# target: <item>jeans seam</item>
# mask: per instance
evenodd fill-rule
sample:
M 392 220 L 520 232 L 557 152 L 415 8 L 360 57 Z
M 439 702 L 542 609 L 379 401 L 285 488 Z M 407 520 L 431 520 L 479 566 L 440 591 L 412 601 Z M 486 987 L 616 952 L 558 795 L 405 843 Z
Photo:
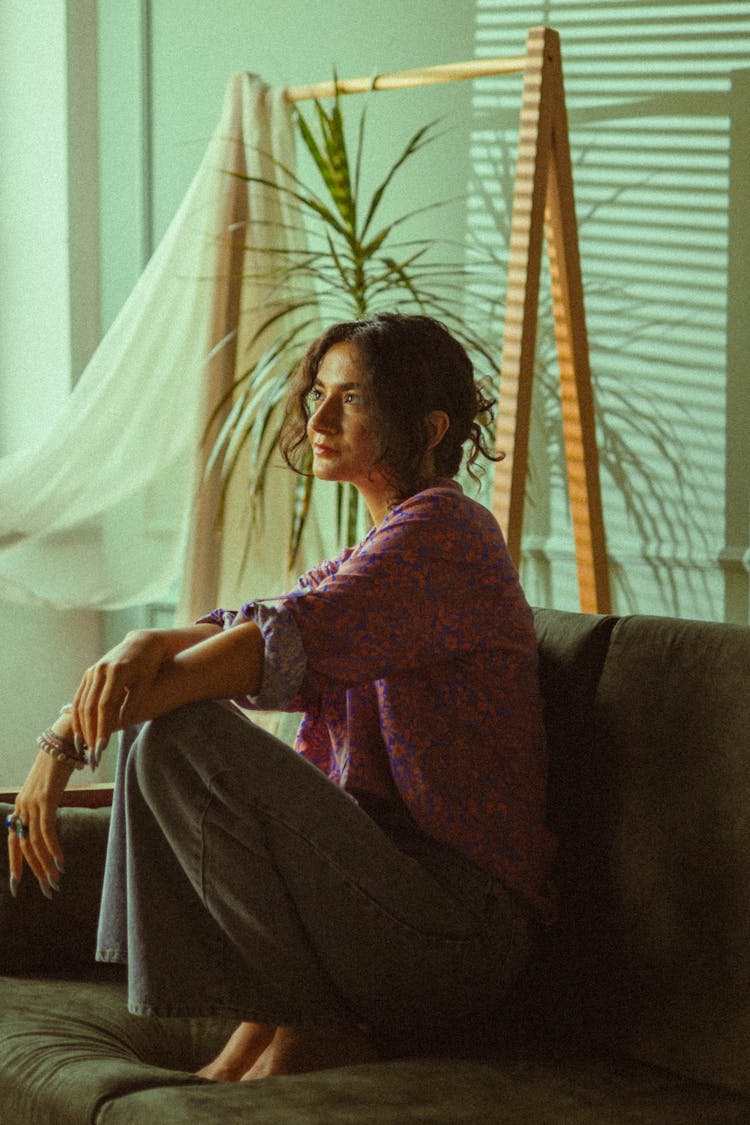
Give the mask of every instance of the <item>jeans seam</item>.
M 515 901 L 511 903 L 512 921 L 510 928 L 510 934 L 507 949 L 500 972 L 501 978 L 506 981 L 511 980 L 515 974 L 516 968 L 515 964 L 516 959 L 521 953 L 519 946 L 520 931 L 522 922 L 527 922 L 528 918 L 526 912 L 521 918 L 522 907 Z
M 200 896 L 204 907 L 208 909 L 208 900 L 206 872 L 206 840 L 205 823 L 207 815 L 214 797 L 214 781 L 220 774 L 229 771 L 220 771 L 208 780 L 205 790 L 205 801 L 199 817 L 199 833 L 200 847 L 199 851 L 200 885 Z
M 421 940 L 435 945 L 444 944 L 453 947 L 466 947 L 475 946 L 482 938 L 484 927 L 480 919 L 475 915 L 477 926 L 471 933 L 458 936 L 452 936 L 440 933 L 429 932 L 412 925 L 392 912 L 359 881 L 352 878 L 350 872 L 341 867 L 330 853 L 324 850 L 312 840 L 298 827 L 287 820 L 275 810 L 260 802 L 255 798 L 255 804 L 260 813 L 279 824 L 302 841 L 328 864 L 329 868 L 337 874 L 343 887 L 352 888 L 383 917 L 391 923 Z M 405 856 L 419 866 L 427 878 L 432 879 L 452 902 L 469 913 L 468 909 L 427 869 L 420 865 L 418 860 L 409 856 Z

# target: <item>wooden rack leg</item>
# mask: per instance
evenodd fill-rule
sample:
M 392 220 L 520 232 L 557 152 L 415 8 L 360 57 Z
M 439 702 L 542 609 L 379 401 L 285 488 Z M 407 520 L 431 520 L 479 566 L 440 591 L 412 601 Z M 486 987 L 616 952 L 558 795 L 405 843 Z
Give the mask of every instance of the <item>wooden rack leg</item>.
M 547 57 L 552 98 L 552 152 L 548 167 L 546 225 L 561 394 L 561 402 L 572 522 L 575 543 L 580 605 L 583 612 L 610 612 L 611 608 L 605 533 L 602 508 L 594 404 L 589 358 L 567 121 L 558 42 L 553 57 L 551 51 Z
M 539 281 L 551 132 L 550 100 L 544 89 L 544 29 L 532 29 L 527 40 L 527 61 L 524 76 L 519 126 L 518 152 L 511 223 L 508 272 L 501 363 L 500 393 L 497 424 L 496 447 L 506 455 L 496 466 L 493 483 L 492 509 L 504 532 L 511 555 L 518 565 L 520 560 L 526 483 L 538 311 Z
M 559 40 L 557 33 L 547 28 L 530 29 L 527 45 L 527 64 L 519 132 L 519 153 L 511 230 L 511 247 L 502 360 L 501 393 L 498 423 L 498 446 L 508 448 L 510 465 L 501 462 L 496 472 L 492 508 L 506 531 L 510 552 L 517 561 L 520 557 L 538 297 L 540 238 L 545 219 L 549 254 L 567 467 L 581 610 L 585 612 L 610 612 L 610 594 L 596 442 L 594 408 L 585 319 Z

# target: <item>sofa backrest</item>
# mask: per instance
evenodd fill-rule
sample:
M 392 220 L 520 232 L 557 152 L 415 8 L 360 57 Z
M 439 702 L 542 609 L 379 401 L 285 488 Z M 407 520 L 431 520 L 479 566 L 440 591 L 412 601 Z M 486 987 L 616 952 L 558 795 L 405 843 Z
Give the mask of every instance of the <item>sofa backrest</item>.
M 636 1057 L 706 1081 L 750 1092 L 750 661 L 750 628 L 661 618 L 629 617 L 616 623 L 595 701 L 595 738 L 601 773 L 606 849 L 603 859 L 602 920 L 617 955 L 606 967 L 617 1006 L 613 1030 L 619 1044 Z
M 601 826 L 596 814 L 601 805 L 597 790 L 597 760 L 593 721 L 596 696 L 616 618 L 537 608 L 534 612 L 549 754 L 549 786 L 548 819 L 559 840 L 555 879 L 560 891 L 560 917 L 557 925 L 540 933 L 522 996 L 522 1025 L 518 1030 L 523 1049 L 560 1053 L 589 1049 L 598 1029 L 598 1005 L 588 986 L 590 975 L 590 938 L 598 907 L 598 896 L 590 891 L 602 882 L 600 867 L 602 847 Z
M 538 611 L 537 623 L 550 745 L 550 821 L 560 834 L 559 880 L 562 893 L 560 926 L 542 942 L 532 1002 L 558 1046 L 607 1048 L 706 1081 L 749 1092 L 750 1024 L 750 628 L 656 617 L 584 618 L 577 626 L 552 611 Z

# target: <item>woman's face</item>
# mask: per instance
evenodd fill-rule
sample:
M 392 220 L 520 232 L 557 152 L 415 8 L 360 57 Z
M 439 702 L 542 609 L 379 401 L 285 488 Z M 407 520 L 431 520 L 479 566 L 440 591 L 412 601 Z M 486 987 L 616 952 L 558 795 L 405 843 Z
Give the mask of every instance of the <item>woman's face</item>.
M 382 467 L 372 468 L 379 457 L 380 443 L 371 423 L 365 376 L 361 370 L 356 346 L 349 342 L 334 344 L 325 354 L 319 364 L 316 380 L 310 392 L 311 415 L 306 428 L 313 452 L 313 475 L 320 479 L 354 484 L 362 494 L 375 521 L 380 522 L 386 512 L 388 499 L 393 489 Z

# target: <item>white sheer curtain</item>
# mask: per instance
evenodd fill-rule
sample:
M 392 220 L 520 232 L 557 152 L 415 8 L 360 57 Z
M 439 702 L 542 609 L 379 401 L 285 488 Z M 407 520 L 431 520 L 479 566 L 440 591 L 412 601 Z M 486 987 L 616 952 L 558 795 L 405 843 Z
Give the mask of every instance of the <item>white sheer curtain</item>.
M 184 614 L 200 613 L 215 603 L 219 590 L 221 544 L 215 529 L 216 481 L 200 488 L 205 457 L 200 444 L 208 416 L 233 378 L 238 358 L 238 317 L 252 314 L 258 303 L 248 279 L 242 277 L 249 228 L 256 213 L 267 219 L 273 202 L 230 172 L 268 170 L 267 153 L 291 167 L 294 163 L 291 115 L 281 90 L 272 91 L 254 77 L 238 73 L 230 80 L 221 117 L 200 167 L 175 218 L 119 316 L 102 341 L 50 432 L 41 435 L 37 446 L 0 459 L 0 598 L 61 608 L 89 607 L 114 608 L 178 597 Z M 282 227 L 273 236 L 284 238 Z

